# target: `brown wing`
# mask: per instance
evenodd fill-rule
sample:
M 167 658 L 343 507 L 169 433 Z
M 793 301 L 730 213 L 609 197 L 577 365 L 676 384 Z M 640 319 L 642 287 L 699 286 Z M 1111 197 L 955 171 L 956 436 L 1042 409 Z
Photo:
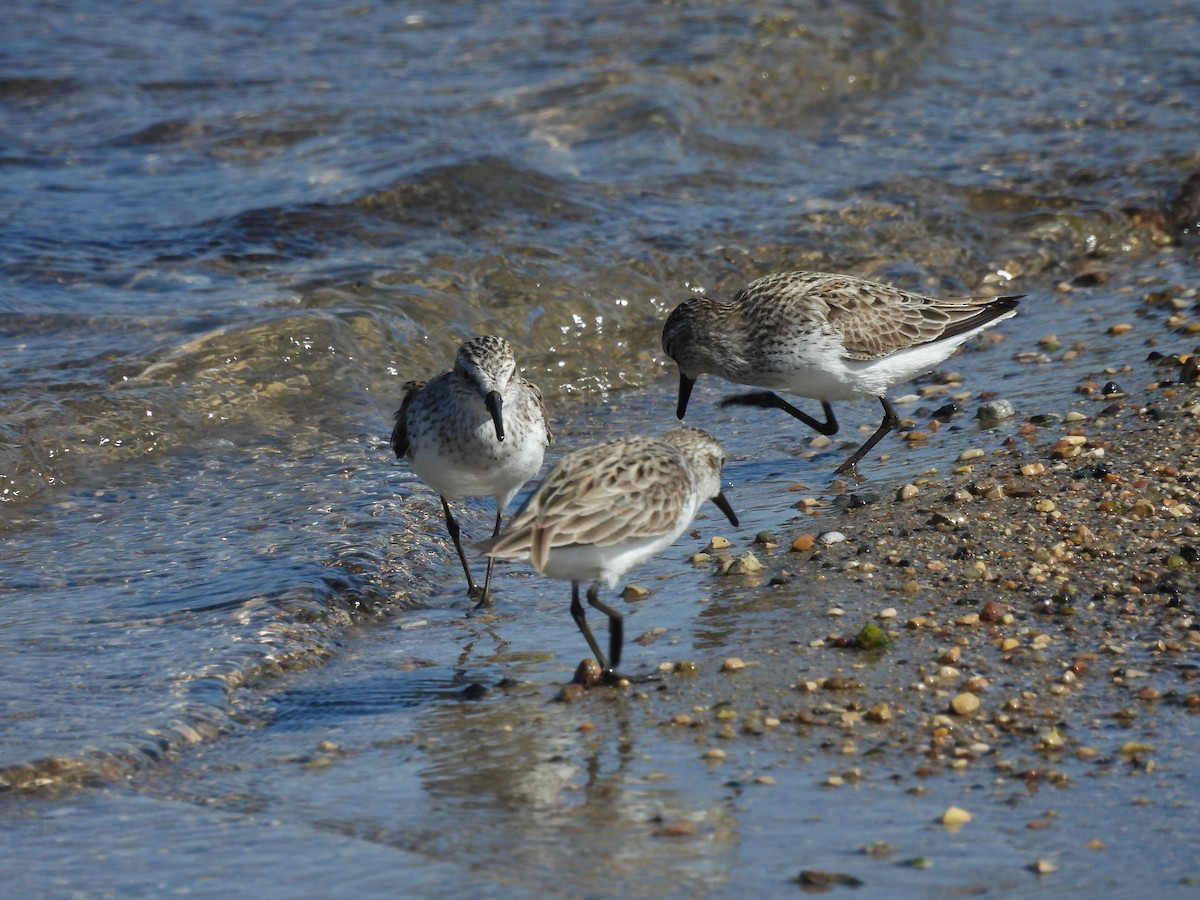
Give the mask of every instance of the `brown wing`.
M 849 358 L 863 360 L 880 358 L 896 351 L 943 338 L 953 337 L 987 324 L 1015 308 L 1020 295 L 994 298 L 970 298 L 936 299 L 859 279 L 831 275 L 809 296 L 823 304 L 827 321 L 842 333 L 846 354 Z
M 406 458 L 411 451 L 407 431 L 407 412 L 418 392 L 425 386 L 426 382 L 409 381 L 405 384 L 404 389 L 405 393 L 400 407 L 394 415 L 395 424 L 390 437 L 390 444 L 397 458 Z
M 690 488 L 690 474 L 678 453 L 668 445 L 647 439 L 635 438 L 611 442 L 572 453 L 559 462 L 516 515 L 504 533 L 485 545 L 490 556 L 521 556 L 527 551 L 535 568 L 543 568 L 551 548 L 579 544 L 605 546 L 670 532 L 678 520 L 682 501 Z

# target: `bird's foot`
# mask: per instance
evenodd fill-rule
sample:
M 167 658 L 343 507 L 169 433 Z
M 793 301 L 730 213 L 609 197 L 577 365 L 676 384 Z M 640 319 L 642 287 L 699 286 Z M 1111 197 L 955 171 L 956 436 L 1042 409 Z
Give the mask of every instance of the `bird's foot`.
M 491 610 L 494 598 L 494 594 L 489 590 L 485 591 L 477 586 L 473 586 L 468 592 L 468 599 L 477 601 L 470 611 L 472 614 Z

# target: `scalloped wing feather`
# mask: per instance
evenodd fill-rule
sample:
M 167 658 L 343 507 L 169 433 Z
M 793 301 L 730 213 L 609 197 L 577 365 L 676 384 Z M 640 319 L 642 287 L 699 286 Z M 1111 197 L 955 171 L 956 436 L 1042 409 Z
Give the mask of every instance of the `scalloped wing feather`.
M 673 448 L 648 439 L 628 439 L 581 450 L 563 459 L 517 514 L 504 534 L 489 545 L 489 555 L 503 556 L 529 554 L 532 563 L 540 572 L 554 547 L 582 544 L 610 546 L 632 539 L 668 533 L 677 525 L 683 497 L 688 493 L 692 477 L 686 465 Z

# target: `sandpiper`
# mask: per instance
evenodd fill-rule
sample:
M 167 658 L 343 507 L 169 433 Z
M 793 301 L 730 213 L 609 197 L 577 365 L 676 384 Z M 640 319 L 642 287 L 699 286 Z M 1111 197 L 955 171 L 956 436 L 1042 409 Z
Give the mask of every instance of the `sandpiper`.
M 598 587 L 603 580 L 611 590 L 626 572 L 671 545 L 692 521 L 704 499 L 711 498 L 736 528 L 737 518 L 721 491 L 720 480 L 726 453 L 715 439 L 699 429 L 681 426 L 658 439 L 627 437 L 572 452 L 558 462 L 500 535 L 478 545 L 488 557 L 530 561 L 540 575 L 572 581 L 571 615 L 608 679 L 620 662 L 623 639 L 622 615 L 598 598 Z M 606 659 L 589 628 L 580 599 L 580 581 L 590 580 L 587 602 L 609 618 L 609 653 Z
M 725 399 L 721 405 L 742 405 L 782 409 L 824 435 L 834 435 L 839 429 L 830 402 L 861 397 L 876 397 L 885 412 L 878 430 L 837 469 L 838 474 L 854 474 L 857 464 L 900 419 L 886 395 L 891 388 L 930 371 L 975 334 L 1016 314 L 1020 295 L 985 298 L 936 299 L 847 275 L 800 271 L 771 275 L 755 280 L 728 301 L 694 297 L 675 307 L 663 329 L 663 349 L 677 364 L 680 374 L 677 416 L 682 420 L 695 379 L 708 372 L 732 382 L 769 389 Z M 791 405 L 774 391 L 820 400 L 826 419 L 822 422 Z
M 489 589 L 494 561 L 489 559 L 482 590 L 475 584 L 460 538 L 460 530 L 447 501 L 473 497 L 493 496 L 497 505 L 493 536 L 499 533 L 503 511 L 526 482 L 540 470 L 545 451 L 552 441 L 540 389 L 517 373 L 515 358 L 507 340 L 486 334 L 469 340 L 458 349 L 454 368 L 425 383 L 408 382 L 400 409 L 396 413 L 391 445 L 397 457 L 406 457 L 413 472 L 439 494 L 449 532 L 465 572 L 469 596 L 484 605 L 490 601 Z

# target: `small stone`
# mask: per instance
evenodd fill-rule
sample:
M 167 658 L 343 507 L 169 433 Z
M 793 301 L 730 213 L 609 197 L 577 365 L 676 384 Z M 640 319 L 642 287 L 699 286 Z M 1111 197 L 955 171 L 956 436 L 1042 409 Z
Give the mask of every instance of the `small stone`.
M 958 458 L 958 462 L 967 462 L 984 457 L 985 453 L 982 449 L 973 448 L 962 452 Z
M 984 428 L 1015 416 L 1015 410 L 1012 403 L 1007 400 L 1000 399 L 981 404 L 976 413 L 976 417 Z
M 897 490 L 896 497 L 897 501 L 908 501 L 918 497 L 919 491 L 916 485 L 910 483 L 904 485 Z
M 993 623 L 1002 621 L 1004 617 L 1004 611 L 1002 607 L 994 601 L 989 600 L 984 606 L 980 612 L 980 619 L 986 622 Z
M 737 575 L 752 575 L 761 572 L 764 568 L 762 564 L 751 551 L 747 551 L 743 556 L 734 561 L 724 574 Z
M 703 758 L 707 761 L 714 763 L 722 762 L 726 757 L 725 751 L 716 748 L 712 748 L 703 753 Z
M 1004 652 L 1010 652 L 1020 647 L 1020 640 L 1010 637 L 1003 640 L 1001 646 L 1001 650 Z
M 603 672 L 597 660 L 589 657 L 581 661 L 578 665 L 576 669 L 572 680 L 575 684 L 585 686 L 591 686 L 597 684 L 603 676 Z
M 859 878 L 848 874 L 815 870 L 803 870 L 798 875 L 796 879 L 799 884 L 805 887 L 811 887 L 820 891 L 827 891 L 836 886 L 860 887 L 863 883 Z
M 724 660 L 721 667 L 721 671 L 728 672 L 740 671 L 746 667 L 746 663 L 741 659 L 737 657 L 731 657 Z
M 886 703 L 880 703 L 871 707 L 867 712 L 864 717 L 868 721 L 879 723 L 885 723 L 891 720 L 893 716 L 890 706 Z
M 666 825 L 665 825 L 657 832 L 659 836 L 669 837 L 682 836 L 688 836 L 694 834 L 696 830 L 696 826 L 693 822 L 686 820 L 682 820 Z
M 1044 858 L 1040 858 L 1030 865 L 1029 869 L 1039 875 L 1050 874 L 1057 871 L 1057 866 Z
M 855 640 L 857 646 L 862 649 L 867 650 L 885 649 L 891 646 L 891 641 L 883 630 L 874 624 L 868 624 L 861 629 Z
M 876 614 L 876 618 L 883 620 L 896 618 L 898 616 L 898 612 L 893 606 L 882 610 Z
M 1128 333 L 1133 329 L 1133 325 L 1129 323 L 1119 323 L 1113 325 L 1108 329 L 1108 333 L 1113 336 L 1120 336 Z
M 830 531 L 821 534 L 818 538 L 819 542 L 824 545 L 831 545 L 846 541 L 846 536 L 842 533 L 838 531 Z
M 944 813 L 941 819 L 942 824 L 949 829 L 956 829 L 967 823 L 972 822 L 972 815 L 964 809 L 954 806 L 950 806 Z
M 963 692 L 958 694 L 951 700 L 950 705 L 951 710 L 957 715 L 962 716 L 969 716 L 976 712 L 980 706 L 980 699 L 976 694 L 969 692 Z
M 805 534 L 798 537 L 792 541 L 791 545 L 792 551 L 804 551 L 812 549 L 815 543 L 815 539 L 813 535 L 809 534 Z
M 646 599 L 650 593 L 649 589 L 634 585 L 629 585 L 624 588 L 622 596 L 625 601 L 630 602 L 636 602 Z
M 558 696 L 559 702 L 570 703 L 579 700 L 584 695 L 584 688 L 582 684 L 571 683 L 563 686 Z
M 755 542 L 766 549 L 771 549 L 778 546 L 779 542 L 778 538 L 773 533 L 766 531 L 759 531 L 755 537 Z
M 988 686 L 988 680 L 980 676 L 976 675 L 967 679 L 963 684 L 963 690 L 977 694 L 985 690 Z
M 730 548 L 732 545 L 730 541 L 726 538 L 721 536 L 714 536 L 710 542 L 710 550 L 721 550 Z

